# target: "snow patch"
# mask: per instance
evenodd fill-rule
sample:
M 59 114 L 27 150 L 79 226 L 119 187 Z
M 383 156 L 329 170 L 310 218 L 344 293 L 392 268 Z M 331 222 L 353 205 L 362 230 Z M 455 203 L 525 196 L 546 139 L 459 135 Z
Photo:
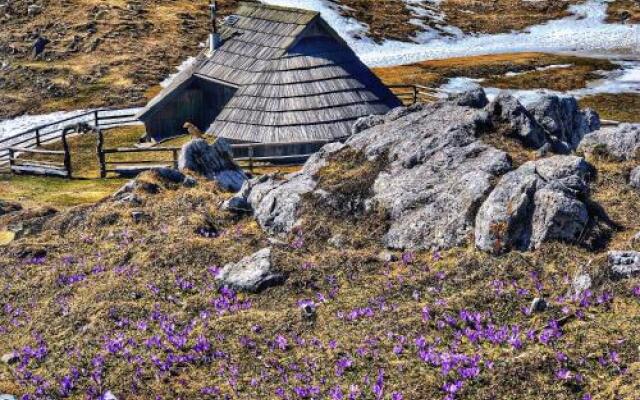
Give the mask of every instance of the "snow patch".
M 571 6 L 572 16 L 531 27 L 523 32 L 492 35 L 469 35 L 449 37 L 435 35 L 432 30 L 415 39 L 416 43 L 411 43 L 388 40 L 379 45 L 367 38 L 362 37 L 367 27 L 352 18 L 343 17 L 328 0 L 261 0 L 266 4 L 303 8 L 319 11 L 325 19 L 352 47 L 364 62 L 370 66 L 382 66 L 397 65 L 432 59 L 513 52 L 537 51 L 550 52 L 583 52 L 587 53 L 640 55 L 640 25 L 605 24 L 607 0 L 587 0 L 583 4 Z M 413 7 L 420 2 L 407 0 Z

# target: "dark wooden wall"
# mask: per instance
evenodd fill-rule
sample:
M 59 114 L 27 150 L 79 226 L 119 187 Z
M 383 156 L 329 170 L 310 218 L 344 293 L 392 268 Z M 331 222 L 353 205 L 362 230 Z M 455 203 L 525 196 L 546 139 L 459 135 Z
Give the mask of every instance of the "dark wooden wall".
M 154 113 L 145 116 L 144 121 L 147 135 L 147 139 L 159 140 L 187 133 L 183 126 L 185 122 L 191 122 L 204 132 L 215 119 L 234 94 L 237 89 L 196 77 L 190 84 L 183 88 L 175 90 Z

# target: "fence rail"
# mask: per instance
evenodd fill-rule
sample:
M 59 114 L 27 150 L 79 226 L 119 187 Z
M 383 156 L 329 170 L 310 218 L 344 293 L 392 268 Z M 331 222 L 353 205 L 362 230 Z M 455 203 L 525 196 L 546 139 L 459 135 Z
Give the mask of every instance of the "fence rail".
M 173 167 L 177 169 L 180 147 L 118 148 L 104 148 L 104 135 L 99 131 L 97 153 L 101 178 L 107 177 L 108 173 L 115 173 L 119 175 L 134 175 L 146 170 L 161 167 Z M 256 167 L 267 168 L 275 168 L 287 166 L 295 166 L 303 164 L 316 150 L 331 141 L 325 140 L 303 142 L 263 143 L 246 143 L 230 145 L 236 162 L 253 172 Z M 108 156 L 119 154 L 134 154 L 149 155 L 155 153 L 171 153 L 171 159 L 162 160 L 143 158 L 136 160 L 110 160 Z M 278 148 L 285 146 L 300 146 L 300 153 L 283 155 L 274 154 Z
M 389 88 L 405 105 L 411 105 L 420 102 L 432 102 L 447 97 L 447 92 L 440 89 L 419 85 L 390 85 Z
M 31 149 L 36 148 L 51 142 L 60 140 L 64 129 L 70 125 L 79 124 L 86 124 L 93 128 L 108 129 L 114 128 L 119 126 L 139 124 L 141 122 L 135 118 L 136 114 L 129 109 L 98 109 L 61 119 L 50 123 L 39 125 L 25 131 L 0 139 L 0 167 L 8 167 L 10 155 L 9 147 L 20 148 L 20 152 L 24 152 L 25 149 Z
M 8 152 L 7 159 L 10 171 L 16 174 L 22 174 L 56 176 L 72 179 L 72 174 L 71 155 L 67 140 L 67 134 L 71 132 L 74 128 L 67 128 L 61 131 L 62 151 L 47 150 L 19 147 L 9 147 L 5 150 Z M 58 162 L 47 160 L 29 158 L 29 156 L 62 156 L 62 162 Z

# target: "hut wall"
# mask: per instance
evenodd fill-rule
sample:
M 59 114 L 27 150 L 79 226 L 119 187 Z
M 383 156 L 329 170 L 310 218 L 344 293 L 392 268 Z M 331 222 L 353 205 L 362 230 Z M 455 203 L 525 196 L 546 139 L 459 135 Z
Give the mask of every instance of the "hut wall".
M 217 117 L 225 106 L 235 94 L 236 88 L 203 79 L 199 79 L 197 83 L 203 94 L 203 99 L 204 105 L 201 107 L 198 121 L 194 122 L 204 133 Z
M 190 122 L 197 126 L 201 131 L 205 132 L 226 104 L 234 94 L 237 89 L 202 79 L 194 79 L 191 83 L 171 94 L 171 98 L 165 100 L 164 104 L 160 105 L 157 111 L 150 115 L 145 115 L 144 121 L 148 139 L 152 139 L 157 141 L 187 133 L 183 126 L 186 122 Z

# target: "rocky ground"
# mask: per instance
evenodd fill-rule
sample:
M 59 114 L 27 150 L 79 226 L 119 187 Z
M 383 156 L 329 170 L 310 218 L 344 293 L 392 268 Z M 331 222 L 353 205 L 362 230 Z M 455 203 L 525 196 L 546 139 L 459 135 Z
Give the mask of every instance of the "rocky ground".
M 526 108 L 507 95 L 489 103 L 481 90 L 444 102 L 395 110 L 386 116 L 361 119 L 347 143 L 329 145 L 309 160 L 300 173 L 267 175 L 249 180 L 225 156 L 225 144 L 189 143 L 182 154 L 183 172 L 160 170 L 144 174 L 100 203 L 60 211 L 26 208 L 7 202 L 0 204 L 1 223 L 14 229 L 17 239 L 0 250 L 0 356 L 0 393 L 46 398 L 116 398 L 451 399 L 535 398 L 580 399 L 634 398 L 639 389 L 640 341 L 633 333 L 640 314 L 640 266 L 638 166 L 640 131 L 635 124 L 601 128 L 597 113 L 578 109 L 576 101 L 550 97 Z M 198 161 L 215 153 L 224 162 L 204 165 Z M 221 187 L 240 188 L 238 194 L 225 193 Z

